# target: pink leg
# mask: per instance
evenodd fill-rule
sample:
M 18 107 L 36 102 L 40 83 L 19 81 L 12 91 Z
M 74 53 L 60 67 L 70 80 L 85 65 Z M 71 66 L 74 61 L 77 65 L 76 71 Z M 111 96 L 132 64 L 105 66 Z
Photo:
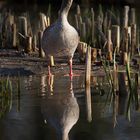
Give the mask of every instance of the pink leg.
M 69 74 L 71 78 L 73 76 L 72 65 L 72 59 L 71 57 L 69 61 L 70 63 L 70 74 Z
M 48 76 L 49 76 L 53 75 L 51 74 L 50 65 L 48 65 Z
M 70 69 L 69 75 L 67 74 L 64 76 L 69 76 L 72 81 L 73 77 L 74 76 L 81 76 L 78 74 L 73 74 L 72 65 L 72 61 L 73 63 L 72 58 L 70 58 L 69 61 L 69 71 Z

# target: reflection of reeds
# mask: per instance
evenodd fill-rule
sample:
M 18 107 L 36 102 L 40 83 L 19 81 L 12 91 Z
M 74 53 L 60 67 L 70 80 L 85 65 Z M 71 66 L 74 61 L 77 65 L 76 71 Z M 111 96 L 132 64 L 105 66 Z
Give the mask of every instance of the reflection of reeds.
M 6 112 L 11 110 L 12 104 L 12 84 L 8 76 L 7 79 L 4 79 L 4 77 L 1 77 L 0 82 L 0 118 L 3 117 Z
M 126 65 L 126 71 L 127 75 L 128 83 L 129 92 L 127 93 L 129 93 L 126 112 L 126 116 L 130 122 L 131 118 L 131 106 L 134 101 L 135 107 L 137 109 L 139 105 L 138 102 L 138 74 L 135 74 L 135 79 L 134 81 L 131 77 L 130 62 L 130 58 L 129 58 Z
M 20 100 L 21 88 L 20 77 L 20 73 L 18 73 L 18 77 L 17 86 L 17 111 L 20 111 Z

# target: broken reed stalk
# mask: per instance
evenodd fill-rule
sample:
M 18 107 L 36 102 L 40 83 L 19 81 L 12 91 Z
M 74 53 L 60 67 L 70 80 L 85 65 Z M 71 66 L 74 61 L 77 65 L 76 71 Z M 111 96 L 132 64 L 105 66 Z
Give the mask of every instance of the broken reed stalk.
M 28 34 L 28 29 L 27 26 L 28 28 L 27 23 L 27 18 L 23 16 L 20 16 L 19 19 L 19 32 L 26 37 Z
M 121 63 L 122 65 L 126 65 L 126 63 L 128 60 L 127 61 L 128 56 L 127 56 L 129 51 L 128 50 L 128 40 L 129 42 L 128 33 L 128 28 L 124 28 L 123 40 L 122 49 Z
M 26 42 L 25 51 L 27 53 L 31 53 L 32 51 L 32 37 L 31 36 L 27 36 L 26 38 Z
M 112 25 L 112 39 L 113 37 L 112 41 L 115 48 L 116 49 L 116 53 L 119 54 L 120 48 L 120 26 L 116 25 Z
M 81 16 L 79 15 L 81 15 L 81 10 L 79 5 L 77 5 L 77 15 Z
M 128 14 L 129 10 L 129 6 L 124 6 L 124 13 L 123 26 L 124 30 L 123 28 L 123 40 L 122 49 L 121 60 L 121 64 L 125 65 L 127 60 L 128 46 L 129 37 L 128 34 L 128 19 L 129 21 L 128 16 L 129 18 Z
M 85 37 L 85 41 L 90 43 L 91 45 L 92 41 L 91 39 L 90 39 L 92 34 L 91 31 L 92 31 L 91 18 L 86 17 L 85 24 L 85 33 L 86 33 Z
M 107 48 L 107 58 L 110 62 L 111 61 L 113 60 L 112 55 L 113 49 L 111 37 L 111 30 L 108 30 L 108 35 Z
M 88 46 L 86 54 L 86 85 L 90 85 L 91 69 L 91 48 L 92 47 Z
M 137 50 L 136 46 L 137 48 L 136 44 L 137 46 L 136 38 L 136 24 L 132 24 L 131 27 L 131 55 L 132 57 L 135 53 L 136 55 L 136 48 Z
M 17 48 L 17 27 L 15 22 L 12 26 L 13 30 L 13 37 L 12 46 L 13 48 Z
M 104 17 L 103 26 L 103 31 L 105 35 L 106 36 L 107 36 L 107 32 L 109 28 L 108 25 L 108 13 L 106 12 Z
M 37 38 L 35 34 L 33 37 L 32 49 L 34 53 L 37 49 Z
M 49 4 L 47 12 L 47 17 L 51 17 L 51 4 Z
M 86 84 L 85 82 L 86 86 L 86 101 L 87 115 L 87 119 L 90 123 L 92 120 L 92 114 L 91 99 L 91 91 L 90 87 L 91 81 L 91 47 L 88 46 L 86 56 Z
M 75 13 L 75 26 L 78 31 L 79 29 L 79 25 L 78 21 L 78 17 Z
M 93 47 L 95 45 L 95 41 L 94 43 L 95 39 L 95 25 L 94 12 L 93 8 L 91 8 L 91 31 L 92 29 L 91 33 L 92 39 L 91 39 Z
M 131 24 L 136 24 L 136 15 L 135 8 L 131 8 L 130 12 L 131 10 Z
M 101 4 L 99 4 L 99 14 L 98 14 L 100 17 L 103 24 L 104 13 L 103 15 L 103 9 Z
M 42 41 L 43 31 L 39 31 L 38 34 L 38 43 L 39 53 L 39 57 L 43 58 L 44 56 L 45 58 L 45 54 L 42 48 L 41 39 Z
M 81 36 L 81 29 L 82 19 L 81 14 L 81 10 L 79 5 L 77 5 L 77 9 L 75 17 L 75 21 L 77 30 L 79 30 Z
M 48 22 L 46 21 L 46 17 L 45 14 L 42 13 L 40 13 L 40 30 L 44 31 L 46 27 L 46 25 L 45 25 L 45 21 Z M 47 24 L 47 23 L 46 24 Z
M 129 6 L 124 6 L 124 16 L 123 27 L 126 28 L 128 27 L 128 16 L 129 18 L 128 14 L 129 10 Z
M 20 16 L 19 19 L 19 35 L 20 33 L 19 40 L 19 45 L 23 48 L 25 49 L 26 45 L 26 38 L 28 35 L 28 33 L 27 28 L 28 30 L 27 25 L 27 18 L 23 16 Z
M 86 26 L 84 22 L 81 24 L 81 35 L 82 41 L 85 41 L 86 43 Z

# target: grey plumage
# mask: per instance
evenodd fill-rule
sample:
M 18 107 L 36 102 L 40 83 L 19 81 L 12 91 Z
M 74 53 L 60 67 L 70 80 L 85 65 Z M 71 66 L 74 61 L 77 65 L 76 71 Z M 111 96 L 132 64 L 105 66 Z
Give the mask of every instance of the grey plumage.
M 45 53 L 47 57 L 53 55 L 54 57 L 56 56 L 58 57 L 65 56 L 69 59 L 71 59 L 72 58 L 77 47 L 79 41 L 79 37 L 77 32 L 74 27 L 71 26 L 68 21 L 67 18 L 69 10 L 72 4 L 72 1 L 74 0 L 63 0 L 60 11 L 59 16 L 56 22 L 46 29 L 43 34 L 42 41 L 42 47 L 45 52 Z

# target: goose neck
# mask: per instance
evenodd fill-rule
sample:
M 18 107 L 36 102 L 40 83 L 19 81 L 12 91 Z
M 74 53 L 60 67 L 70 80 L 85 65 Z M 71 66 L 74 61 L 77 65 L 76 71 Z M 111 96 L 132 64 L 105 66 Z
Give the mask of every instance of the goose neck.
M 63 0 L 61 5 L 60 14 L 61 17 L 67 16 L 66 17 L 68 16 L 68 13 L 72 4 L 72 1 L 74 0 Z

